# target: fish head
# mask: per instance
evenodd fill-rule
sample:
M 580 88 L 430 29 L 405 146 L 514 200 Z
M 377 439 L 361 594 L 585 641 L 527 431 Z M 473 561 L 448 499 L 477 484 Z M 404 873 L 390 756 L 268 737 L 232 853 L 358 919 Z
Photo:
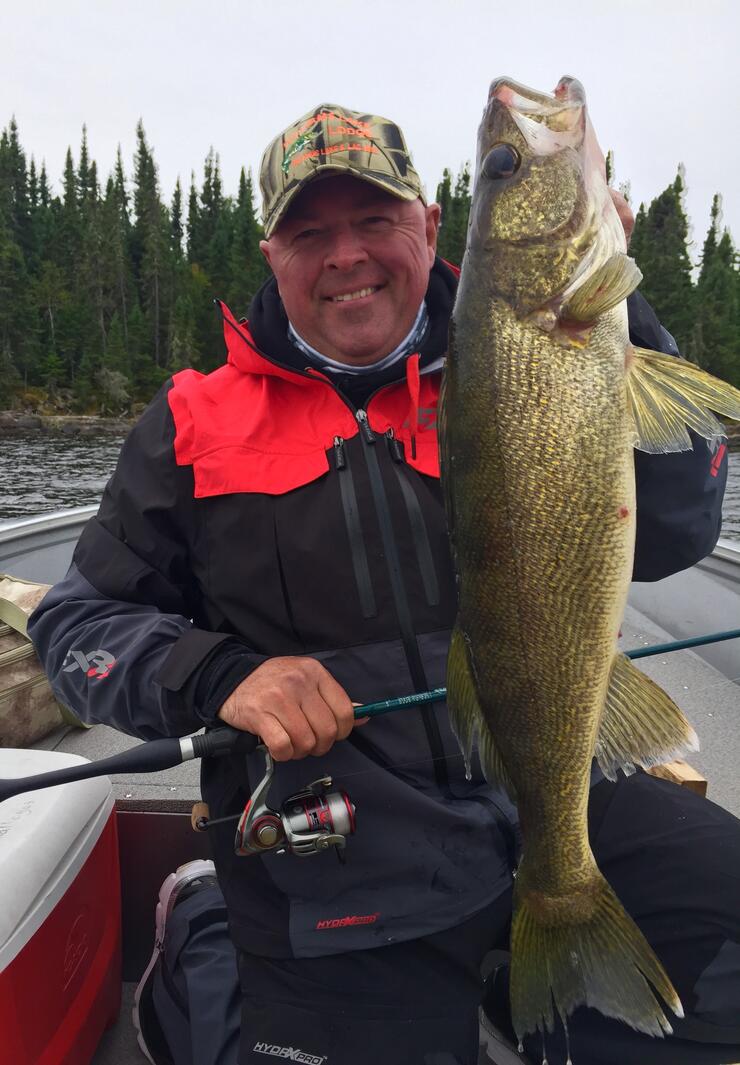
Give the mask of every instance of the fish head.
M 479 130 L 475 179 L 468 232 L 468 253 L 484 261 L 489 281 L 498 296 L 508 302 L 519 317 L 545 312 L 556 315 L 567 296 L 616 251 L 626 251 L 625 235 L 607 187 L 604 158 L 588 118 L 584 89 L 576 79 L 564 76 L 552 94 L 537 92 L 504 77 L 493 81 Z

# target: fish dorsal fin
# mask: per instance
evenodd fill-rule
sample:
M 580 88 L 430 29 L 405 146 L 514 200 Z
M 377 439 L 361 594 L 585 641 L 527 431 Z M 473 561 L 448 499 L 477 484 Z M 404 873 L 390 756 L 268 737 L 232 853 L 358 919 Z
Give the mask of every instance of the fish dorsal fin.
M 561 317 L 582 322 L 592 322 L 605 312 L 627 298 L 640 282 L 642 275 L 634 260 L 622 252 L 615 252 L 606 262 L 591 273 L 589 277 L 573 291 L 572 295 L 567 295 L 561 311 Z
M 637 668 L 627 656 L 617 653 L 612 666 L 608 691 L 594 753 L 600 767 L 608 779 L 615 780 L 618 768 L 632 773 L 637 765 L 646 768 L 675 760 L 688 752 L 698 750 L 698 739 L 695 732 L 679 708 L 665 691 Z
M 724 435 L 724 428 L 713 412 L 740 421 L 740 391 L 731 385 L 716 378 L 682 358 L 636 347 L 631 349 L 632 355 L 626 378 L 628 407 L 634 423 L 636 448 L 649 453 L 666 453 L 692 449 L 687 427 L 709 440 Z
M 458 621 L 453 630 L 448 657 L 447 678 L 447 705 L 451 726 L 461 748 L 468 771 L 474 743 L 478 740 L 478 753 L 485 777 L 492 786 L 500 786 L 515 801 L 515 789 L 483 716 L 470 663 L 467 641 Z

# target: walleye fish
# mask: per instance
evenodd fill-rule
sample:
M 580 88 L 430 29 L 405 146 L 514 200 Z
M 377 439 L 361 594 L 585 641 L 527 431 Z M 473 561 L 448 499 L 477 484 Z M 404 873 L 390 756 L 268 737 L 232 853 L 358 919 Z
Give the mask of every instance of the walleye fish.
M 681 359 L 631 347 L 625 301 L 642 276 L 626 252 L 625 235 L 606 185 L 603 158 L 588 120 L 583 89 L 574 78 L 562 78 L 553 95 L 538 93 L 507 79 L 494 81 L 479 132 L 477 164 L 467 244 L 450 330 L 450 347 L 440 412 L 442 477 L 459 589 L 459 614 L 448 659 L 448 703 L 453 727 L 468 759 L 475 739 L 487 778 L 506 787 L 518 803 L 524 851 L 515 879 L 511 974 L 512 1021 L 517 1035 L 553 1029 L 556 1011 L 563 1021 L 583 1003 L 647 1033 L 659 1036 L 672 1030 L 654 990 L 677 1016 L 682 1006 L 665 970 L 597 867 L 587 839 L 587 807 L 592 758 L 612 780 L 618 768 L 648 767 L 697 748 L 696 734 L 670 698 L 616 649 L 632 569 L 635 532 L 634 446 L 655 454 L 691 448 L 687 426 L 710 439 L 724 434 L 714 412 L 740 419 L 740 393 Z

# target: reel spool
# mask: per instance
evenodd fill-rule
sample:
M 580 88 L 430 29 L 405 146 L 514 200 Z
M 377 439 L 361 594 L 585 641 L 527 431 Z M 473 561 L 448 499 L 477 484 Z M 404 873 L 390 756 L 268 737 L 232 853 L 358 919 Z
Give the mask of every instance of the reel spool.
M 248 801 L 239 819 L 234 842 L 235 854 L 243 856 L 268 852 L 289 853 L 304 857 L 334 848 L 341 859 L 347 837 L 355 832 L 355 807 L 346 791 L 340 788 L 330 792 L 332 777 L 320 778 L 285 800 L 280 810 L 269 805 L 268 796 L 274 774 L 274 763 L 269 751 L 263 744 L 256 748 L 265 756 L 265 774 Z M 209 820 L 205 804 L 197 804 L 193 809 L 192 820 L 194 828 L 201 831 L 232 818 Z

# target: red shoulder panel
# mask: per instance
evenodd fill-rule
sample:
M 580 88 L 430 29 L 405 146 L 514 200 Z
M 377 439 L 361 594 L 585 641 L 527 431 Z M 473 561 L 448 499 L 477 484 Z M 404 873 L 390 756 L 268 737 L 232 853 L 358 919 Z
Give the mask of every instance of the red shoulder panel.
M 413 396 L 406 384 L 402 382 L 377 394 L 370 402 L 368 409 L 368 417 L 372 428 L 379 432 L 385 432 L 392 427 L 397 438 L 403 443 L 406 460 L 412 467 L 429 476 L 440 477 L 440 472 L 437 433 L 437 410 L 441 377 L 440 372 L 420 376 L 418 407 L 414 412 Z
M 191 370 L 176 375 L 168 397 L 176 428 L 175 453 L 178 464 L 193 466 L 196 498 L 239 492 L 282 494 L 321 476 L 328 468 L 326 453 L 336 434 L 351 438 L 359 429 L 350 409 L 330 387 L 315 379 L 293 375 L 294 381 L 278 376 L 245 374 L 228 364 L 206 377 Z
M 193 466 L 196 498 L 241 492 L 282 494 L 317 479 L 328 470 L 327 454 L 336 435 L 348 439 L 356 435 L 359 427 L 352 411 L 321 374 L 300 374 L 272 363 L 258 352 L 246 327 L 234 320 L 227 308 L 223 308 L 229 362 L 207 376 L 189 368 L 175 375 L 168 399 L 175 425 L 175 453 L 177 464 Z M 440 374 L 418 375 L 418 355 L 407 362 L 407 381 L 381 390 L 370 402 L 368 416 L 371 427 L 382 434 L 391 428 L 404 445 L 407 462 L 422 473 L 439 476 L 436 419 Z

